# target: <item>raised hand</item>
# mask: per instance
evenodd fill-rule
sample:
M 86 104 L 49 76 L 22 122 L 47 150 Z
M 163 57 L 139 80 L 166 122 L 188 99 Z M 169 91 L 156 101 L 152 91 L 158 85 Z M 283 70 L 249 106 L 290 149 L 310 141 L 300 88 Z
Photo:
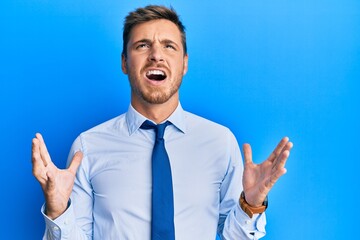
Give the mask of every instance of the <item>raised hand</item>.
M 252 206 L 257 207 L 261 206 L 266 197 L 271 189 L 279 178 L 286 173 L 285 164 L 289 156 L 291 149 L 293 145 L 288 139 L 290 138 L 284 137 L 266 160 L 260 164 L 254 164 L 252 158 L 252 152 L 251 148 L 249 144 L 244 144 L 243 148 L 244 156 L 243 190 L 244 190 L 246 202 Z
M 54 219 L 61 215 L 66 210 L 70 196 L 74 183 L 76 172 L 82 160 L 82 152 L 76 152 L 68 169 L 58 169 L 52 162 L 44 141 L 41 134 L 37 133 L 35 138 L 32 141 L 32 162 L 33 168 L 32 170 L 33 174 L 40 183 L 43 191 L 46 203 L 46 214 L 49 218 Z

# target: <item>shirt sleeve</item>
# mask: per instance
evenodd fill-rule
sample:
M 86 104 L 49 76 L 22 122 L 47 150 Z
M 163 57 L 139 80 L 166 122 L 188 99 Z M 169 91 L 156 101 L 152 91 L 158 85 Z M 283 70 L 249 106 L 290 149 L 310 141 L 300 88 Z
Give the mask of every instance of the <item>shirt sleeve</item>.
M 259 214 L 254 214 L 253 218 L 250 218 L 241 208 L 239 202 L 240 194 L 242 189 L 243 164 L 239 147 L 234 135 L 230 131 L 228 139 L 228 150 L 229 160 L 227 172 L 223 180 L 220 191 L 220 209 L 218 229 L 218 233 L 223 240 L 242 239 L 258 239 L 265 236 L 265 230 L 266 220 L 265 213 Z
M 92 231 L 93 233 L 92 225 L 93 221 L 92 216 L 92 208 L 93 204 L 91 184 L 88 179 L 88 175 L 86 170 L 87 166 L 86 155 L 86 149 L 82 146 L 80 137 L 78 137 L 73 144 L 69 156 L 67 166 L 69 165 L 74 154 L 78 151 L 82 151 L 84 156 L 81 164 L 78 170 L 73 189 L 67 210 L 64 213 L 54 220 L 52 220 L 45 215 L 45 203 L 41 209 L 45 222 L 45 232 L 42 240 L 61 240 L 65 239 L 80 240 L 87 240 L 92 239 Z

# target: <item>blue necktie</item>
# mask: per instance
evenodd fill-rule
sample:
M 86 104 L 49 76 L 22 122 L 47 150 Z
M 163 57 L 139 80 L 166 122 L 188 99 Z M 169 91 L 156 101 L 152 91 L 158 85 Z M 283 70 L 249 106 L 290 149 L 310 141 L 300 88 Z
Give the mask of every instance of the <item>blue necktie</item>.
M 168 155 L 166 151 L 163 137 L 166 126 L 172 123 L 168 122 L 168 121 L 162 124 L 156 125 L 147 120 L 141 125 L 141 129 L 155 129 L 156 137 L 152 155 L 152 205 L 151 236 L 152 240 L 175 240 L 174 219 L 173 192 L 171 169 Z

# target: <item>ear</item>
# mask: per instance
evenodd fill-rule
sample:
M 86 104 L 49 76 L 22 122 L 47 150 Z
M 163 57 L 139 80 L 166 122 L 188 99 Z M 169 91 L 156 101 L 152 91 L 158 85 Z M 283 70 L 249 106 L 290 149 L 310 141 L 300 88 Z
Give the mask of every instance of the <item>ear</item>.
M 122 54 L 122 65 L 121 63 L 122 70 L 124 74 L 128 74 L 127 67 L 127 60 L 124 54 Z
M 184 59 L 183 72 L 183 76 L 187 73 L 188 69 L 188 54 L 185 54 Z

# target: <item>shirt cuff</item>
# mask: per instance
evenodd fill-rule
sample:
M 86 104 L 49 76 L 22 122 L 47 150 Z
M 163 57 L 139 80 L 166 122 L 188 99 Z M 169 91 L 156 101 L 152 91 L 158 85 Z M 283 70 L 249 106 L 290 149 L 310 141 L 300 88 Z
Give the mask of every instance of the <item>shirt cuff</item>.
M 235 218 L 239 225 L 248 233 L 249 233 L 255 237 L 255 239 L 261 238 L 261 237 L 265 236 L 266 232 L 265 230 L 266 220 L 265 213 L 258 214 L 254 214 L 252 218 L 251 218 L 244 212 L 239 203 L 238 203 L 235 210 Z
M 74 225 L 75 221 L 75 216 L 73 208 L 71 202 L 71 200 L 69 200 L 69 205 L 65 212 L 54 220 L 50 219 L 45 213 L 45 205 L 44 203 L 41 209 L 41 212 L 43 215 L 45 221 L 46 229 L 45 235 L 47 236 L 51 236 L 50 239 L 60 239 L 63 237 L 68 235 L 72 229 Z

